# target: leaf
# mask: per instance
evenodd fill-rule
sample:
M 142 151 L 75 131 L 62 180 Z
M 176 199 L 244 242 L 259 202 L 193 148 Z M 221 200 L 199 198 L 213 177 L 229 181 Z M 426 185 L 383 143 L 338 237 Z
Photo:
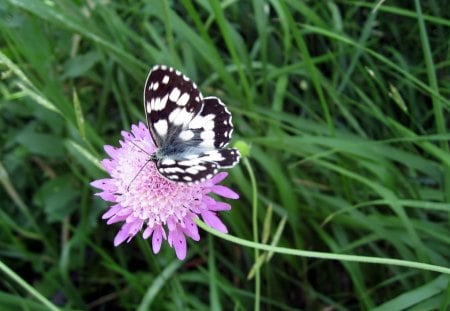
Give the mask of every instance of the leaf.
M 28 126 L 21 132 L 16 136 L 16 141 L 18 142 L 28 149 L 30 153 L 31 153 L 48 157 L 62 157 L 64 153 L 64 150 L 61 138 L 55 135 L 38 133 L 34 132 L 34 126 Z
M 74 202 L 79 194 L 79 190 L 74 186 L 72 178 L 68 175 L 62 175 L 45 182 L 36 192 L 33 199 L 34 203 L 39 206 L 44 210 L 48 222 L 60 221 L 69 215 L 75 208 Z
M 78 55 L 72 58 L 65 63 L 64 68 L 64 72 L 61 77 L 63 80 L 69 78 L 73 78 L 85 75 L 87 71 L 89 71 L 100 59 L 99 53 L 95 52 L 89 52 L 82 55 Z

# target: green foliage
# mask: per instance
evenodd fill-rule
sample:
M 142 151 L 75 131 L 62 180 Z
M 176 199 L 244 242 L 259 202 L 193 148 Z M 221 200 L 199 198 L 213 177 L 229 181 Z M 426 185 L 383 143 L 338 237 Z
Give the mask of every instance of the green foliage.
M 293 1 L 192 1 L 129 1 L 9 0 L 0 2 L 0 269 L 2 273 L 0 305 L 8 309 L 41 310 L 55 309 L 204 310 L 280 310 L 333 308 L 337 310 L 448 310 L 450 303 L 449 270 L 450 156 L 449 151 L 450 65 L 449 50 L 450 16 L 445 1 Z M 142 90 L 147 71 L 156 63 L 174 66 L 196 81 L 204 94 L 220 96 L 232 112 L 235 126 L 234 141 L 248 153 L 239 166 L 231 170 L 227 183 L 242 196 L 223 217 L 234 240 L 219 239 L 203 231 L 200 243 L 189 243 L 188 258 L 180 263 L 166 244 L 159 255 L 153 255 L 148 242 L 139 237 L 115 249 L 112 242 L 119 225 L 107 226 L 100 218 L 107 205 L 93 194 L 89 182 L 105 175 L 97 162 L 104 157 L 103 144 L 117 145 L 121 130 L 143 119 Z

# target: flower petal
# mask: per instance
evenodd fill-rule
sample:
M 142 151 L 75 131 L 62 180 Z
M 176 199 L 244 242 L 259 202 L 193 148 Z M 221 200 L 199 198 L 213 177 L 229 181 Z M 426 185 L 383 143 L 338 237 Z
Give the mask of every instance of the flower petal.
M 95 195 L 100 197 L 104 200 L 110 202 L 116 202 L 116 198 L 114 194 L 109 192 L 99 192 L 101 193 L 96 193 Z
M 144 221 L 140 219 L 137 220 L 131 224 L 129 231 L 130 238 L 135 236 L 141 229 L 143 225 Z
M 131 226 L 130 224 L 126 224 L 122 226 L 120 230 L 117 234 L 114 239 L 114 246 L 116 246 L 116 247 L 125 241 L 129 236 L 129 230 Z
M 225 186 L 220 185 L 216 185 L 212 187 L 211 188 L 212 192 L 213 192 L 223 197 L 229 198 L 232 199 L 238 199 L 239 197 L 239 195 L 235 192 L 233 191 L 229 188 Z
M 116 156 L 117 156 L 119 152 L 118 153 L 118 148 L 114 147 L 115 146 L 105 145 L 104 148 L 105 152 L 112 158 L 116 158 Z
M 118 189 L 117 188 L 114 184 L 114 179 L 109 178 L 106 178 L 102 179 L 96 180 L 90 183 L 90 185 L 94 187 L 104 191 L 114 192 Z
M 123 208 L 120 204 L 117 204 L 110 206 L 110 208 L 102 215 L 102 219 L 108 219 L 113 216 L 119 211 Z
M 211 179 L 211 181 L 214 185 L 219 183 L 225 179 L 228 175 L 228 173 L 226 172 L 221 172 L 217 174 Z
M 184 233 L 195 241 L 199 241 L 200 240 L 200 236 L 198 230 L 198 228 L 195 222 L 190 217 L 186 217 L 184 218 L 184 222 L 185 228 L 184 226 L 183 231 Z
M 208 196 L 206 196 L 203 198 L 203 202 L 206 204 L 206 208 L 209 210 L 216 211 L 231 210 L 231 205 L 227 203 L 223 202 L 219 202 Z
M 103 167 L 110 175 L 114 169 L 116 165 L 115 161 L 111 159 L 108 158 L 101 161 L 102 168 Z
M 144 230 L 143 234 L 143 238 L 145 239 L 148 239 L 153 232 L 153 228 L 152 227 L 148 227 Z
M 169 232 L 169 236 L 168 240 L 171 245 L 175 250 L 176 255 L 179 260 L 181 260 L 185 259 L 187 251 L 187 246 L 185 237 L 182 231 L 177 228 L 176 230 L 172 231 Z
M 223 202 L 216 202 L 216 204 L 209 206 L 208 207 L 209 210 L 214 211 L 226 211 L 231 210 L 231 205 L 227 203 Z
M 115 215 L 108 219 L 107 223 L 108 225 L 113 224 L 118 222 L 123 221 L 127 219 L 128 215 L 116 215 L 118 214 Z
M 214 212 L 207 211 L 203 211 L 201 215 L 206 224 L 212 228 L 217 230 L 223 233 L 228 233 L 228 231 L 226 227 L 223 223 L 217 216 Z
M 162 226 L 157 226 L 154 230 L 152 238 L 152 247 L 154 254 L 157 254 L 160 250 L 162 242 L 164 230 L 160 227 Z

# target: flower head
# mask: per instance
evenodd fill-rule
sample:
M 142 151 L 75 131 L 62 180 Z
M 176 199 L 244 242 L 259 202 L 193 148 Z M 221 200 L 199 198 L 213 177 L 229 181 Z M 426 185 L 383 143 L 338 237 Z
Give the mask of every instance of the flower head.
M 194 221 L 200 215 L 205 223 L 220 232 L 227 233 L 227 228 L 217 216 L 217 212 L 232 209 L 229 204 L 217 201 L 208 194 L 213 193 L 226 198 L 237 199 L 239 195 L 227 187 L 218 184 L 228 175 L 224 172 L 220 172 L 211 179 L 195 184 L 184 184 L 170 181 L 159 174 L 153 161 L 148 160 L 156 149 L 147 127 L 142 122 L 137 125 L 132 125 L 131 132 L 122 131 L 123 140 L 119 141 L 120 147 L 107 146 L 103 147 L 110 158 L 105 159 L 100 163 L 111 177 L 94 181 L 90 184 L 102 191 L 95 194 L 112 204 L 102 218 L 107 220 L 107 224 L 123 222 L 122 227 L 115 237 L 113 245 L 117 246 L 125 241 L 129 242 L 140 230 L 145 240 L 152 237 L 152 249 L 155 254 L 159 252 L 163 240 L 167 240 L 170 246 L 174 248 L 177 256 L 180 260 L 185 258 L 187 249 L 186 242 L 186 235 L 197 242 L 200 238 L 197 226 Z

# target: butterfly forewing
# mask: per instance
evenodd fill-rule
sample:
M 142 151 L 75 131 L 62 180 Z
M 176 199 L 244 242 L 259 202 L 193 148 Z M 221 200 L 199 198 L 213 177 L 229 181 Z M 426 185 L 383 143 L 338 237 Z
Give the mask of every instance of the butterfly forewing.
M 224 148 L 230 140 L 233 129 L 231 114 L 223 103 L 216 97 L 203 98 L 195 83 L 178 71 L 165 66 L 155 66 L 149 74 L 144 88 L 144 103 L 148 126 L 152 137 L 158 149 L 152 157 L 160 174 L 170 180 L 182 183 L 195 183 L 211 178 L 217 173 L 219 168 L 232 167 L 239 161 L 240 156 L 238 150 Z
M 178 131 L 191 121 L 202 109 L 202 97 L 195 83 L 180 72 L 174 69 L 163 66 L 155 66 L 151 71 L 146 80 L 144 92 L 144 104 L 148 126 L 155 144 L 159 147 L 167 141 Z

